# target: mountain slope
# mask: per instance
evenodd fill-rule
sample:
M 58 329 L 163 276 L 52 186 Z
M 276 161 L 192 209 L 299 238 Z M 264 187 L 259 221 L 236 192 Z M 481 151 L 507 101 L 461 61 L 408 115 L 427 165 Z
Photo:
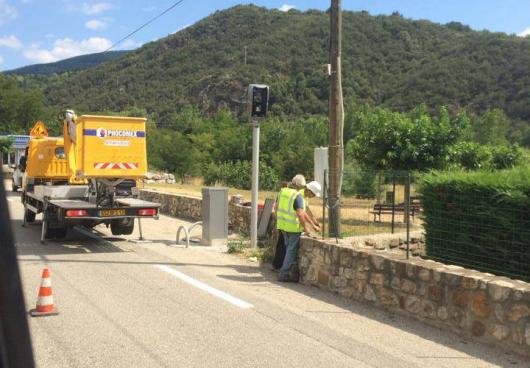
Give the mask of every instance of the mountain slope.
M 44 93 L 53 106 L 69 106 L 86 111 L 121 110 L 134 106 L 145 108 L 163 123 L 182 106 L 189 103 L 196 104 L 204 111 L 214 111 L 223 105 L 242 112 L 245 107 L 240 103 L 246 85 L 253 82 L 271 84 L 271 110 L 274 115 L 326 114 L 327 110 L 328 80 L 320 71 L 328 59 L 329 14 L 318 11 L 300 12 L 293 10 L 286 13 L 252 6 L 239 6 L 217 12 L 181 32 L 143 46 L 124 57 L 67 77 L 49 81 Z M 433 109 L 444 103 L 454 112 L 463 108 L 479 112 L 495 107 L 503 109 L 512 118 L 530 121 L 530 40 L 498 33 L 476 32 L 456 22 L 444 26 L 425 21 L 412 21 L 397 15 L 373 17 L 366 12 L 343 12 L 343 82 L 346 101 L 353 99 L 399 110 L 408 110 L 422 103 Z M 247 64 L 243 64 L 245 45 L 248 51 Z
M 115 59 L 126 54 L 130 51 L 109 51 L 107 52 L 97 53 L 78 56 L 51 63 L 39 64 L 30 65 L 4 72 L 6 74 L 29 75 L 47 75 L 91 68 Z

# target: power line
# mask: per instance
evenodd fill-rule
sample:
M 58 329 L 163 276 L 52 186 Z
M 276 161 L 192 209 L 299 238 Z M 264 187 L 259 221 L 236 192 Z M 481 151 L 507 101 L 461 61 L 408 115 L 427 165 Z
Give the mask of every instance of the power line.
M 172 5 L 168 8 L 139 27 L 124 37 L 104 51 L 105 52 L 109 51 L 136 33 L 167 13 L 180 4 L 185 0 L 179 0 Z

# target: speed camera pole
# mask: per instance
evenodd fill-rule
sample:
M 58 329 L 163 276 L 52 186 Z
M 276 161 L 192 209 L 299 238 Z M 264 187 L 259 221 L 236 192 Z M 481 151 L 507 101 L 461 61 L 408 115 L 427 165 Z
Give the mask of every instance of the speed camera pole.
M 330 88 L 329 157 L 329 232 L 331 237 L 340 237 L 340 219 L 341 215 L 340 200 L 342 183 L 343 161 L 343 126 L 344 122 L 343 109 L 343 103 L 341 79 L 341 29 L 342 25 L 341 8 L 341 0 L 331 0 L 330 24 L 331 28 L 330 33 L 330 61 L 331 67 Z
M 251 210 L 251 247 L 256 249 L 257 245 L 257 235 L 258 213 L 258 202 L 259 180 L 259 148 L 260 128 L 260 124 L 253 122 L 252 149 L 252 179 Z
M 260 123 L 266 116 L 268 105 L 269 87 L 265 85 L 251 84 L 248 89 L 248 104 L 249 120 L 253 127 L 252 166 L 252 182 L 251 187 L 252 191 L 251 198 L 251 227 L 250 231 L 252 248 L 257 248 L 258 205 L 259 177 L 259 145 Z

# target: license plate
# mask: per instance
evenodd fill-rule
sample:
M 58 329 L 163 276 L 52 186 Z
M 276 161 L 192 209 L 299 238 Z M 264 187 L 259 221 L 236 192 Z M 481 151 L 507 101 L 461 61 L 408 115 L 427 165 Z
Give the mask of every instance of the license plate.
M 111 210 L 101 210 L 100 212 L 100 216 L 103 217 L 123 216 L 125 215 L 125 210 L 123 209 L 113 209 Z

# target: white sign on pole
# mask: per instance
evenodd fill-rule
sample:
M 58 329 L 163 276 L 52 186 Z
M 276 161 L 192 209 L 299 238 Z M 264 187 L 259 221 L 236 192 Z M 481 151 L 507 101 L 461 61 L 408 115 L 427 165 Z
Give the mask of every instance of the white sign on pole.
M 329 172 L 328 151 L 328 147 L 318 147 L 314 149 L 314 179 L 322 185 L 323 185 L 324 181 L 324 171 Z M 327 179 L 326 177 L 326 182 L 329 183 L 328 178 L 329 180 L 329 174 Z

